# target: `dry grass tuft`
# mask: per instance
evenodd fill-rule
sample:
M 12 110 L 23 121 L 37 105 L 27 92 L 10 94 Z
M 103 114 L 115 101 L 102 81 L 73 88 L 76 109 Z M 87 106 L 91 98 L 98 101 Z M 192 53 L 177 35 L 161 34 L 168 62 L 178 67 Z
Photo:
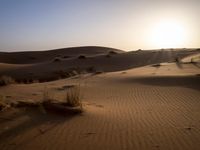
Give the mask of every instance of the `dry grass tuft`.
M 78 59 L 86 59 L 86 56 L 85 55 L 82 55 L 78 56 Z
M 3 96 L 0 96 L 0 111 L 2 111 L 10 107 L 7 103 L 6 104 L 3 98 Z
M 76 87 L 73 87 L 67 90 L 66 93 L 65 104 L 66 106 L 75 107 L 81 106 L 82 107 L 81 97 L 80 90 L 80 86 Z
M 109 54 L 112 55 L 119 54 L 117 52 L 113 51 L 109 51 L 108 55 Z
M 160 65 L 162 64 L 159 63 L 151 65 L 153 67 L 157 67 L 155 68 L 162 66 Z
M 42 103 L 39 104 L 40 108 L 41 111 L 45 113 L 46 113 L 46 109 L 47 110 L 63 114 L 75 114 L 82 113 L 83 111 L 82 103 L 81 101 L 80 90 L 80 86 L 77 87 L 73 86 L 66 90 L 66 96 L 64 100 L 64 102 L 59 102 L 58 100 L 54 99 L 53 98 L 49 96 L 49 94 L 47 90 L 44 91 L 43 95 L 43 99 Z
M 5 86 L 10 84 L 15 83 L 14 79 L 8 76 L 1 76 L 0 79 L 0 86 Z
M 63 60 L 59 57 L 55 57 L 53 61 L 54 62 L 61 62 Z
M 80 86 L 76 87 L 73 87 L 73 86 L 68 89 L 67 87 L 65 100 L 66 101 L 62 102 L 53 98 L 51 94 L 51 97 L 49 92 L 45 87 L 43 94 L 43 100 L 39 102 L 31 101 L 17 101 L 9 104 L 9 105 L 2 100 L 4 99 L 0 97 L 0 111 L 2 111 L 6 109 L 6 108 L 13 107 L 17 108 L 26 107 L 36 109 L 34 108 L 39 108 L 40 111 L 45 114 L 49 111 L 50 112 L 58 113 L 62 115 L 77 114 L 79 114 L 83 112 L 83 109 L 81 99 L 80 90 Z

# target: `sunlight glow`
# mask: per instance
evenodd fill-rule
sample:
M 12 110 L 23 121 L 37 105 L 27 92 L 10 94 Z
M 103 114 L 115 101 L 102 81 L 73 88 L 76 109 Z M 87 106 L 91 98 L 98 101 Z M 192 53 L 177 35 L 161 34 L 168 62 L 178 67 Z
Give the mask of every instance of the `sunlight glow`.
M 183 47 L 183 46 L 186 41 L 187 34 L 186 33 L 186 29 L 180 23 L 173 21 L 164 21 L 157 24 L 152 31 L 151 36 L 152 44 L 157 47 L 162 48 L 172 48 Z

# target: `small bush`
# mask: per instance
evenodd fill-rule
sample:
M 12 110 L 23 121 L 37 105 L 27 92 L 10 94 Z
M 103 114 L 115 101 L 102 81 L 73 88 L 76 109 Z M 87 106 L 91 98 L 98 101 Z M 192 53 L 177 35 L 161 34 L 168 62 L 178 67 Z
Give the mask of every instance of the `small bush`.
M 57 57 L 55 58 L 54 58 L 53 62 L 60 62 L 61 60 L 61 58 Z
M 2 111 L 6 109 L 7 108 L 9 108 L 9 105 L 6 103 L 5 102 L 3 99 L 3 96 L 0 96 L 0 111 Z
M 81 106 L 82 108 L 81 96 L 80 91 L 80 87 L 73 87 L 69 89 L 66 91 L 65 105 L 67 106 L 74 107 Z
M 182 60 L 178 57 L 176 57 L 175 60 L 175 62 L 180 63 L 181 61 Z
M 95 71 L 94 74 L 95 75 L 102 74 L 104 72 L 100 70 L 99 71 Z
M 0 111 L 3 111 L 6 107 L 7 105 L 1 101 L 0 102 Z
M 14 79 L 8 76 L 1 76 L 0 79 L 0 86 L 5 86 L 11 84 L 15 82 Z
M 86 59 L 86 56 L 85 55 L 82 55 L 78 56 L 78 59 Z
M 113 51 L 109 51 L 109 53 L 107 53 L 112 55 L 115 54 L 119 54 L 117 52 Z
M 159 63 L 157 64 L 153 64 L 152 67 L 160 67 L 162 65 Z

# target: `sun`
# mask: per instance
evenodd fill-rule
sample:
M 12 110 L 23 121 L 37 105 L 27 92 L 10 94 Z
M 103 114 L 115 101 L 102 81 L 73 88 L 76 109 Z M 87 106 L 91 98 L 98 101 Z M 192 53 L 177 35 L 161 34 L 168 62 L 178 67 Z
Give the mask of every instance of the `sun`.
M 172 48 L 183 47 L 184 44 L 186 40 L 186 31 L 182 24 L 178 23 L 174 21 L 163 21 L 155 25 L 152 31 L 151 37 L 152 43 L 155 46 L 159 48 Z

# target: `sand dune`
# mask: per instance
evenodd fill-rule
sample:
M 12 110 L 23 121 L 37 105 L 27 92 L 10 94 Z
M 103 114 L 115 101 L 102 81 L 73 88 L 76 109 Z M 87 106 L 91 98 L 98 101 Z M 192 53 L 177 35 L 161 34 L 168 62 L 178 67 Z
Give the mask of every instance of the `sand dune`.
M 81 54 L 88 55 L 95 55 L 108 53 L 110 51 L 118 52 L 119 53 L 123 52 L 122 50 L 118 50 L 118 49 L 104 47 L 90 46 L 87 46 L 83 47 L 76 47 L 57 49 L 53 50 L 39 51 L 33 51 L 15 52 L 0 52 L 0 63 L 20 64 L 40 63 L 42 62 L 51 61 L 56 57 L 70 58 Z
M 75 150 L 80 149 L 91 150 L 95 149 L 99 150 L 106 149 L 108 150 L 113 149 L 147 150 L 151 149 L 182 150 L 198 150 L 200 146 L 200 109 L 199 111 L 200 103 L 200 84 L 199 68 L 191 64 L 183 64 L 182 68 L 178 67 L 175 63 L 163 63 L 159 67 L 147 66 L 118 72 L 108 73 L 93 76 L 89 75 L 83 75 L 76 78 L 65 79 L 46 83 L 22 84 L 10 85 L 6 87 L 0 88 L 0 93 L 3 94 L 7 101 L 24 100 L 33 100 L 37 101 L 42 99 L 42 95 L 46 86 L 50 92 L 51 96 L 62 99 L 65 92 L 57 89 L 67 85 L 81 84 L 81 91 L 83 94 L 84 114 L 76 116 L 62 116 L 50 113 L 44 114 L 37 110 L 28 109 L 14 110 L 0 114 L 0 146 L 2 150 L 11 149 L 19 150 L 32 149 L 68 149 Z
M 48 53 L 59 54 L 57 51 L 37 52 L 32 53 L 39 55 L 38 53 L 42 53 L 40 57 L 44 62 L 39 62 L 27 65 L 18 65 L 17 67 L 13 67 L 9 64 L 5 64 L 5 66 L 10 66 L 10 69 L 3 70 L 4 66 L 0 68 L 0 75 L 5 75 L 10 76 L 16 79 L 22 80 L 26 79 L 37 80 L 53 80 L 61 78 L 70 76 L 69 74 L 74 71 L 79 72 L 85 73 L 90 72 L 107 72 L 120 71 L 137 67 L 153 64 L 165 62 L 174 62 L 178 58 L 182 58 L 191 55 L 199 53 L 199 50 L 193 50 L 185 49 L 175 50 L 171 49 L 167 50 L 155 50 L 141 51 L 123 52 L 115 50 L 108 48 L 102 49 L 104 48 L 97 48 L 97 50 L 92 52 L 92 47 L 91 49 L 91 53 L 84 48 L 74 48 L 74 53 L 72 49 L 62 50 L 63 54 L 64 52 L 71 55 L 76 53 L 76 56 L 69 58 L 63 58 L 64 55 L 60 55 L 57 60 L 55 60 L 45 53 Z M 22 55 L 17 56 L 14 52 L 13 54 L 13 58 L 15 55 L 15 59 L 21 59 L 20 57 L 24 56 L 22 60 L 27 58 L 27 52 Z M 10 61 L 9 57 L 5 57 L 0 54 L 0 57 L 4 57 L 4 61 Z M 78 58 L 79 55 L 83 53 L 84 50 L 85 52 L 84 58 Z M 112 50 L 118 54 L 109 53 L 110 50 Z M 28 63 L 25 59 L 24 62 Z M 102 53 L 100 55 L 100 49 Z M 48 57 L 48 59 L 46 58 L 43 57 Z
M 84 71 L 66 79 L 63 79 L 50 82 L 27 84 L 12 84 L 0 88 L 0 92 L 1 100 L 8 103 L 12 103 L 18 101 L 32 101 L 39 102 L 43 100 L 44 91 L 48 91 L 50 97 L 59 101 L 63 101 L 67 90 L 64 87 L 76 85 L 80 85 L 83 98 L 84 113 L 77 116 L 56 114 L 51 112 L 44 113 L 40 108 L 11 108 L 0 113 L 0 147 L 2 150 L 49 149 L 68 149 L 72 150 L 83 149 L 90 150 L 114 149 L 147 150 L 156 149 L 197 150 L 200 146 L 200 113 L 199 109 L 200 105 L 200 70 L 199 63 L 181 62 L 181 59 L 186 60 L 192 60 L 190 58 L 199 54 L 199 50 L 159 50 L 123 52 L 120 51 L 109 53 L 109 51 L 100 51 L 84 53 L 84 57 L 78 58 L 83 53 L 77 50 L 73 57 L 67 58 L 62 58 L 58 61 L 53 61 L 50 56 L 54 56 L 56 52 L 45 52 L 43 53 L 53 53 L 46 56 L 43 54 L 39 57 L 41 61 L 33 62 L 26 60 L 28 55 L 25 53 L 23 62 L 18 59 L 16 54 L 10 54 L 17 57 L 12 65 L 10 61 L 11 56 L 5 57 L 0 64 L 0 74 L 12 76 L 15 78 L 28 78 L 51 77 L 60 71 L 63 72 L 71 70 Z M 92 74 L 96 71 L 102 71 L 102 74 Z M 95 70 L 86 70 L 92 68 Z M 43 52 L 35 52 L 38 54 Z M 68 51 L 67 53 L 73 53 Z

